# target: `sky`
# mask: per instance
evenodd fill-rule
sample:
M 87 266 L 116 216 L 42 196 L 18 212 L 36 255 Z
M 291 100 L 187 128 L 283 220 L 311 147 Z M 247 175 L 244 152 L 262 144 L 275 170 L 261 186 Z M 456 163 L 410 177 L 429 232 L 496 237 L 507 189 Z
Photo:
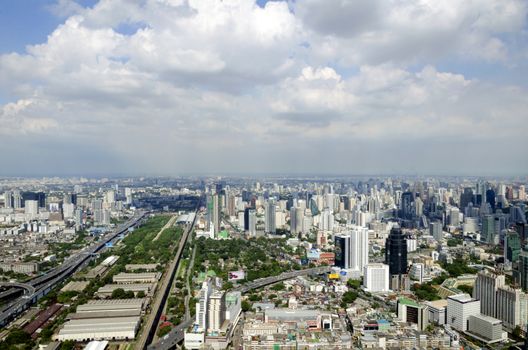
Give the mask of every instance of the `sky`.
M 0 175 L 92 175 L 289 174 L 528 175 L 528 121 L 528 2 L 521 0 L 299 0 L 295 1 L 215 0 L 5 0 L 0 10 Z

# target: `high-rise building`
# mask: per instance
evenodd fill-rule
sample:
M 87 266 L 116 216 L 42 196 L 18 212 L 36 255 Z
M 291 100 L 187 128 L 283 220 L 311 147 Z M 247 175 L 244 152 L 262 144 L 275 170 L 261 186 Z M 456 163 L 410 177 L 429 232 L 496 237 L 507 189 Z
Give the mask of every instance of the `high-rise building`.
M 223 291 L 213 291 L 209 298 L 208 307 L 208 324 L 207 328 L 209 333 L 216 333 L 220 331 L 225 320 L 226 309 L 226 305 L 225 294 Z
M 474 201 L 474 196 L 472 188 L 466 187 L 463 192 L 460 196 L 460 208 L 462 211 L 471 203 L 475 204 Z
M 505 275 L 483 270 L 478 273 L 473 289 L 473 298 L 480 301 L 481 308 L 480 312 L 487 316 L 496 317 L 497 313 L 497 301 L 496 297 L 498 288 L 505 285 Z
M 414 207 L 414 194 L 411 192 L 404 192 L 401 197 L 401 213 L 402 213 L 401 217 L 404 219 L 408 220 L 412 220 L 414 216 L 415 212 Z
M 256 236 L 257 230 L 257 219 L 256 212 L 254 209 L 250 209 L 249 212 L 249 226 L 248 231 L 251 236 Z
M 489 203 L 494 213 L 496 205 L 495 197 L 495 193 L 492 189 L 488 189 L 486 192 L 486 203 Z
M 447 324 L 459 331 L 465 332 L 468 328 L 468 320 L 471 315 L 480 315 L 480 301 L 476 300 L 472 298 L 467 294 L 459 294 L 455 295 L 449 296 L 447 298 L 448 305 L 447 306 Z
M 10 191 L 6 191 L 5 193 L 4 191 L 4 207 L 7 208 L 13 208 L 13 196 L 11 192 Z
M 267 203 L 265 213 L 265 232 L 268 233 L 275 234 L 276 232 L 276 204 L 274 199 L 270 198 Z
M 517 280 L 519 284 L 523 290 L 528 291 L 528 245 L 523 248 L 523 249 L 519 255 L 519 259 L 517 272 L 516 274 Z
M 336 235 L 334 239 L 335 241 L 335 266 L 337 266 L 344 269 L 348 269 L 350 266 L 349 258 L 350 254 L 350 236 L 342 234 L 340 235 Z
M 387 292 L 389 289 L 389 266 L 384 264 L 378 263 L 372 263 L 364 266 L 364 273 L 363 286 L 366 291 L 373 292 Z
M 33 219 L 37 217 L 39 212 L 39 208 L 38 201 L 34 200 L 26 200 L 25 203 L 24 208 L 25 206 L 25 214 L 31 219 Z
M 368 265 L 368 252 L 369 244 L 368 229 L 363 227 L 355 227 L 348 233 L 351 237 L 350 244 L 350 268 L 356 271 L 359 271 L 362 275 L 364 266 Z
M 460 213 L 459 209 L 454 207 L 455 208 L 451 208 L 449 216 L 449 220 L 450 226 L 458 226 L 460 223 Z
M 522 248 L 521 240 L 517 232 L 509 232 L 505 235 L 504 244 L 504 258 L 511 263 L 517 262 L 520 253 Z
M 22 196 L 20 192 L 21 191 L 15 190 L 12 194 L 12 199 L 13 207 L 14 209 L 18 209 L 22 208 Z
M 485 242 L 492 245 L 495 239 L 495 223 L 494 216 L 492 215 L 485 215 L 482 219 L 482 224 L 481 241 Z
M 83 211 L 81 208 L 77 208 L 75 211 L 75 227 L 76 231 L 80 231 L 83 227 Z
M 212 292 L 212 280 L 208 279 L 202 283 L 202 287 L 199 293 L 198 300 L 196 304 L 196 310 L 195 323 L 201 331 L 206 331 L 208 327 L 208 319 L 207 315 L 209 300 L 209 298 Z
M 212 219 L 214 230 L 214 235 L 217 237 L 220 231 L 220 220 L 221 222 L 220 213 L 221 213 L 220 202 L 219 194 L 215 193 L 212 197 Z
M 397 227 L 393 227 L 386 241 L 385 248 L 385 262 L 389 267 L 389 271 L 391 275 L 401 275 L 407 273 L 407 246 L 405 237 L 402 232 L 401 228 Z
M 435 238 L 435 240 L 440 241 L 443 239 L 443 232 L 442 223 L 439 221 L 434 221 L 429 224 L 429 234 Z
M 528 321 L 528 295 L 519 288 L 514 288 L 507 286 L 500 286 L 497 291 L 497 314 L 496 318 L 501 320 L 505 326 L 510 330 L 514 330 L 518 326 L 525 328 Z

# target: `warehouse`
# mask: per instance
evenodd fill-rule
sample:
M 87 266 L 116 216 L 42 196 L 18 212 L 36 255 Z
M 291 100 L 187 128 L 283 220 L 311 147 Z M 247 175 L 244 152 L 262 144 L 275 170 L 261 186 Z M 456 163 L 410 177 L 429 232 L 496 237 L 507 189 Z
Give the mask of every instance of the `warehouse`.
M 126 299 L 104 300 L 92 300 L 85 304 L 77 306 L 77 313 L 100 312 L 115 312 L 120 311 L 135 310 L 144 311 L 147 305 L 148 298 L 142 299 Z
M 126 271 L 154 271 L 158 269 L 159 264 L 155 263 L 156 264 L 126 264 L 125 267 Z
M 114 290 L 119 289 L 123 289 L 125 292 L 130 291 L 134 292 L 136 297 L 139 292 L 143 292 L 145 296 L 150 296 L 154 289 L 155 284 L 150 283 L 148 284 L 138 284 L 108 284 L 104 286 L 99 288 L 96 293 L 97 297 L 106 298 L 111 296 Z
M 67 321 L 56 337 L 56 340 L 63 341 L 69 340 L 78 341 L 103 340 L 129 340 L 134 339 L 140 324 L 140 316 L 134 317 L 119 317 L 109 318 L 107 317 L 101 318 L 79 319 Z
M 161 273 L 154 273 L 149 272 L 145 273 L 120 273 L 114 276 L 113 277 L 113 283 L 120 283 L 124 284 L 131 283 L 153 283 L 158 281 L 161 276 Z

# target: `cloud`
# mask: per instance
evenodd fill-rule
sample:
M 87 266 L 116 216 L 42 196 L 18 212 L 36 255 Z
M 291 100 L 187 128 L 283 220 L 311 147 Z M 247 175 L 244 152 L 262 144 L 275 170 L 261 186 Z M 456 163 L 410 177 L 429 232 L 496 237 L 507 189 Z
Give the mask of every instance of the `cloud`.
M 46 42 L 28 47 L 26 52 L 0 55 L 0 96 L 10 96 L 0 110 L 0 133 L 15 146 L 21 137 L 30 136 L 23 144 L 51 153 L 63 145 L 86 156 L 83 169 L 145 173 L 214 172 L 316 172 L 322 168 L 312 163 L 323 162 L 330 172 L 360 172 L 383 171 L 401 171 L 411 168 L 421 172 L 443 170 L 474 172 L 490 170 L 489 162 L 477 161 L 507 153 L 516 158 L 527 145 L 525 122 L 528 108 L 526 87 L 488 81 L 477 76 L 438 68 L 444 57 L 450 61 L 493 62 L 494 69 L 511 69 L 512 50 L 524 49 L 518 33 L 525 25 L 526 4 L 517 0 L 448 2 L 425 1 L 401 2 L 310 0 L 292 3 L 268 2 L 263 8 L 248 0 L 129 1 L 103 0 L 86 9 L 62 0 L 57 5 L 68 18 L 49 35 Z M 528 171 L 525 164 L 506 159 L 498 163 L 512 171 Z M 6 165 L 15 168 L 22 162 L 11 154 Z M 354 162 L 342 161 L 353 156 Z M 120 169 L 109 169 L 116 163 Z

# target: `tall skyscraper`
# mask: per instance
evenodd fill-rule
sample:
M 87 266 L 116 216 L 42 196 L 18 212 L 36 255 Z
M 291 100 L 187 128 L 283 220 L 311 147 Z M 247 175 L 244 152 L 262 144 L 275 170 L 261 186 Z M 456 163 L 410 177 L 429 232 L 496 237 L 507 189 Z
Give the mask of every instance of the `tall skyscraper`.
M 442 223 L 439 221 L 434 221 L 429 224 L 429 234 L 435 238 L 435 240 L 440 241 L 443 239 L 443 232 Z
M 505 235 L 504 244 L 504 258 L 511 263 L 517 262 L 520 253 L 522 248 L 521 240 L 517 232 L 509 232 Z
M 267 202 L 265 210 L 265 232 L 268 233 L 275 234 L 276 232 L 276 216 L 275 218 L 276 208 L 275 199 L 271 198 Z
M 399 275 L 407 273 L 407 248 L 406 239 L 402 232 L 401 228 L 397 227 L 393 227 L 386 241 L 385 248 L 385 262 L 389 267 L 389 271 L 391 275 Z
M 460 208 L 464 213 L 464 210 L 468 205 L 470 203 L 476 204 L 474 202 L 474 196 L 472 188 L 466 187 L 463 192 L 460 196 Z
M 528 295 L 519 288 L 514 288 L 507 286 L 498 287 L 497 294 L 497 314 L 496 318 L 501 320 L 505 326 L 510 330 L 514 330 L 518 326 L 525 328 L 528 321 Z
M 484 270 L 478 273 L 473 289 L 473 298 L 480 301 L 481 309 L 481 313 L 487 316 L 497 317 L 497 301 L 496 297 L 498 288 L 505 285 L 505 275 L 491 272 Z
M 349 258 L 350 254 L 350 236 L 348 235 L 341 234 L 335 236 L 334 241 L 335 239 L 335 266 L 337 266 L 344 269 L 348 269 L 350 266 Z
M 220 220 L 221 222 L 220 213 L 221 213 L 220 202 L 219 194 L 215 193 L 212 197 L 212 219 L 215 237 L 217 237 L 220 231 Z
M 250 235 L 252 236 L 256 236 L 257 230 L 257 221 L 256 212 L 254 209 L 250 209 L 249 212 L 249 226 L 248 230 Z
M 489 244 L 493 244 L 495 239 L 495 223 L 494 216 L 492 215 L 485 215 L 482 219 L 481 241 L 485 242 Z
M 4 191 L 4 207 L 7 208 L 12 208 L 13 206 L 13 197 L 11 192 L 10 191 L 6 191 L 5 193 Z
M 528 245 L 523 248 L 523 249 L 519 255 L 519 259 L 517 273 L 516 272 L 517 278 L 517 280 L 519 284 L 524 291 L 528 291 Z
M 368 263 L 368 250 L 369 246 L 368 241 L 368 229 L 363 227 L 355 227 L 348 233 L 351 237 L 350 244 L 350 268 L 363 274 L 363 269 Z
M 415 212 L 414 207 L 414 196 L 412 192 L 404 192 L 401 197 L 401 217 L 404 219 L 408 220 L 412 220 L 414 216 Z

